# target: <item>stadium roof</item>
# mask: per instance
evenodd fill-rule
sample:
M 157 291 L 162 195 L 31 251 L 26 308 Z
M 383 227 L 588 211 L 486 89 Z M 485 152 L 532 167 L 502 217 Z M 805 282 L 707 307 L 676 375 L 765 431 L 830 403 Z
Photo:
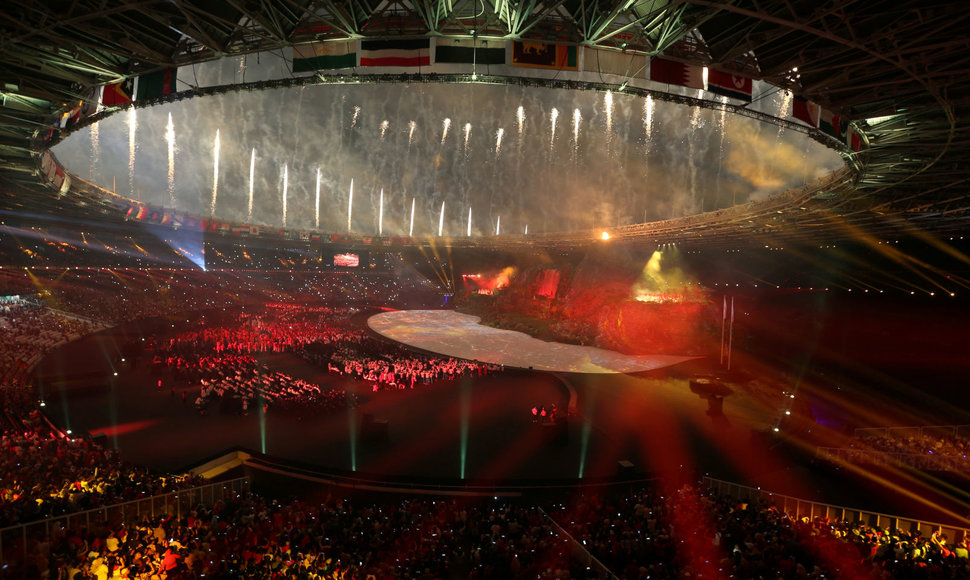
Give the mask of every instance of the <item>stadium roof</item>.
M 5 184 L 0 208 L 11 212 L 112 217 L 112 207 L 95 196 L 57 193 L 41 184 L 39 161 L 52 117 L 86 97 L 88 88 L 166 67 L 265 51 L 318 40 L 401 36 L 456 35 L 529 39 L 601 46 L 667 57 L 767 81 L 850 119 L 863 136 L 864 144 L 844 170 L 810 186 L 729 209 L 615 229 L 612 238 L 676 241 L 783 243 L 848 237 L 860 229 L 877 236 L 961 231 L 970 213 L 970 35 L 970 13 L 960 2 L 848 0 L 822 2 L 802 0 L 725 1 L 711 0 L 541 1 L 476 0 L 378 1 L 356 0 L 150 0 L 120 3 L 86 0 L 54 2 L 27 0 L 6 3 L 0 13 L 0 177 Z M 572 245 L 590 243 L 589 231 L 528 237 L 508 236 L 460 243 Z

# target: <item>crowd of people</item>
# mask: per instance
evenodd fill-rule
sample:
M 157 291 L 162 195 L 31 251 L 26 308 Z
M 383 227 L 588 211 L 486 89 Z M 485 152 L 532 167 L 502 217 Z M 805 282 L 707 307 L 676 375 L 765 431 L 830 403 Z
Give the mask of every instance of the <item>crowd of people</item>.
M 497 365 L 420 353 L 375 338 L 359 335 L 346 340 L 323 340 L 306 346 L 302 351 L 302 356 L 307 360 L 336 374 L 346 375 L 367 382 L 374 392 L 389 390 L 412 389 L 418 386 L 469 376 L 481 376 L 500 371 L 501 367 Z
M 244 492 L 209 505 L 200 505 L 180 519 L 168 515 L 142 519 L 126 526 L 119 522 L 99 522 L 86 529 L 56 529 L 50 537 L 29 547 L 29 557 L 18 564 L 28 577 L 89 578 L 297 578 L 339 579 L 364 578 L 444 578 L 459 575 L 477 579 L 532 578 L 560 579 L 585 577 L 581 564 L 570 558 L 568 545 L 537 506 L 519 506 L 501 502 L 472 503 L 453 500 L 407 499 L 396 501 L 358 503 L 333 497 L 319 504 L 302 501 L 277 502 Z
M 202 317 L 195 326 L 155 346 L 152 362 L 156 373 L 165 373 L 172 379 L 182 381 L 200 389 L 194 401 L 195 407 L 203 414 L 212 402 L 235 401 L 243 415 L 256 408 L 267 413 L 270 408 L 301 411 L 338 410 L 357 405 L 357 395 L 344 390 L 327 387 L 274 370 L 258 360 L 260 354 L 294 352 L 308 344 L 342 334 L 333 330 L 357 310 L 320 307 L 298 308 L 283 304 L 274 304 L 259 313 L 244 313 L 230 320 L 210 322 Z
M 56 346 L 102 328 L 98 324 L 88 320 L 69 316 L 51 311 L 35 300 L 29 298 L 14 305 L 8 305 L 0 316 L 0 384 L 26 389 L 26 374 L 32 364 Z
M 948 538 L 939 528 L 928 532 L 876 527 L 864 522 L 792 516 L 769 504 L 709 495 L 689 484 L 665 494 L 654 488 L 576 494 L 563 503 L 524 499 L 477 498 L 360 500 L 329 496 L 323 501 L 267 499 L 251 493 L 233 493 L 210 504 L 199 504 L 177 517 L 165 513 L 131 522 L 97 521 L 82 529 L 53 528 L 52 534 L 6 556 L 25 577 L 92 578 L 365 578 L 576 579 L 601 577 L 606 569 L 623 579 L 742 578 L 822 579 L 827 578 L 966 578 L 970 573 L 966 536 Z
M 211 402 L 238 401 L 240 411 L 245 415 L 255 408 L 265 413 L 270 409 L 288 411 L 334 411 L 356 406 L 359 402 L 356 393 L 349 393 L 342 389 L 322 388 L 317 384 L 277 371 L 273 371 L 248 356 L 235 356 L 236 364 L 232 366 L 219 366 L 214 379 L 202 379 L 200 393 L 194 402 L 195 407 L 204 414 Z
M 881 465 L 902 464 L 921 470 L 931 471 L 970 472 L 970 440 L 960 435 L 956 427 L 929 429 L 916 427 L 896 429 L 864 429 L 844 447 L 819 449 L 820 457 L 832 461 L 839 461 L 866 465 L 877 464 Z
M 142 467 L 123 461 L 113 450 L 107 449 L 87 438 L 71 438 L 48 428 L 38 415 L 30 415 L 25 425 L 4 429 L 0 441 L 0 523 L 0 527 L 155 495 L 199 484 L 202 480 L 186 475 L 157 475 Z

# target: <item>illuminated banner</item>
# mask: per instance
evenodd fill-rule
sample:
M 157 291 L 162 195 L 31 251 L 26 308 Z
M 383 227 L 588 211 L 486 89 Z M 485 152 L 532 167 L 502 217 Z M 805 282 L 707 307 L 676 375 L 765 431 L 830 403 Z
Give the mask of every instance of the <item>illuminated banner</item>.
M 551 44 L 535 42 L 512 41 L 512 51 L 511 64 L 516 66 L 536 68 L 567 70 L 578 70 L 577 48 L 574 46 Z
M 359 257 L 357 254 L 345 253 L 343 254 L 338 254 L 334 255 L 334 266 L 347 267 L 359 267 Z

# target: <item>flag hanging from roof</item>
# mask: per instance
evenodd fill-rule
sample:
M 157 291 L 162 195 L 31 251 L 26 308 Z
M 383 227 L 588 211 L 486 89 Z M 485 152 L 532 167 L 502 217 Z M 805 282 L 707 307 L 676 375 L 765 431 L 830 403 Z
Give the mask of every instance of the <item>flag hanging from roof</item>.
M 817 104 L 797 96 L 796 95 L 792 101 L 792 117 L 796 118 L 813 127 L 818 127 L 819 113 L 819 108 Z
M 362 40 L 360 46 L 360 66 L 414 67 L 426 66 L 430 65 L 430 39 L 425 37 L 420 39 L 366 40 Z
M 708 69 L 708 86 L 707 90 L 712 93 L 748 102 L 752 101 L 753 82 L 751 78 L 746 77 L 713 69 Z
M 642 54 L 636 54 L 596 48 L 592 47 L 585 47 L 583 59 L 583 70 L 589 72 L 597 72 L 603 74 L 611 74 L 629 77 L 643 77 L 647 62 L 646 56 Z
M 703 67 L 670 60 L 658 57 L 655 57 L 650 60 L 650 80 L 656 82 L 666 84 L 670 84 L 692 88 L 700 89 L 704 89 L 703 78 Z
M 131 102 L 134 94 L 134 78 L 129 78 L 119 83 L 105 85 L 102 96 L 102 104 L 105 106 L 120 106 Z
M 861 151 L 863 144 L 862 136 L 857 132 L 853 126 L 849 126 L 846 132 L 846 145 L 853 151 Z
M 437 38 L 435 42 L 435 63 L 479 64 L 484 65 L 504 65 L 506 61 L 506 42 L 501 40 L 489 41 L 485 40 L 465 39 Z
M 356 40 L 343 40 L 342 41 L 320 42 L 293 47 L 292 65 L 294 73 L 301 72 L 309 72 L 319 70 L 353 68 L 357 66 Z
M 95 86 L 88 89 L 83 96 L 83 103 L 81 107 L 81 117 L 82 119 L 88 116 L 95 114 L 101 101 L 102 87 L 98 86 Z
M 564 70 L 578 70 L 577 46 L 517 41 L 513 40 L 512 48 L 511 64 L 515 66 Z
M 820 108 L 819 117 L 819 129 L 837 139 L 841 140 L 845 139 L 846 132 L 848 127 L 848 122 L 841 116 L 824 108 Z
M 172 67 L 167 67 L 161 70 L 145 74 L 138 77 L 136 96 L 136 100 L 140 100 L 153 98 L 169 94 L 176 93 L 177 69 Z

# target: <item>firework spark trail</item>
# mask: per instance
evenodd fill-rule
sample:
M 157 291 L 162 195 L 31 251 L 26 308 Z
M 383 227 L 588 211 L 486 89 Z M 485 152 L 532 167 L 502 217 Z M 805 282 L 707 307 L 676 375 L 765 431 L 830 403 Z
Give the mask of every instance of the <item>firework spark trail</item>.
M 288 165 L 284 163 L 283 183 L 282 198 L 282 226 L 286 228 L 287 222 L 288 181 Z
M 439 238 L 442 235 L 443 231 L 444 211 L 445 207 L 445 203 L 443 200 L 441 207 L 439 218 L 438 234 Z
M 415 204 L 416 198 L 412 196 L 411 212 L 410 216 L 409 237 L 413 236 L 414 216 L 415 208 Z
M 690 132 L 688 136 L 688 153 L 687 157 L 688 167 L 688 185 L 690 197 L 696 208 L 697 200 L 697 184 L 698 164 L 695 158 L 696 143 L 698 131 L 700 127 L 700 116 L 701 110 L 699 106 L 693 106 L 690 118 Z M 700 211 L 705 211 L 704 204 L 702 198 L 700 206 Z
M 171 207 L 175 207 L 175 134 L 173 121 L 171 113 L 168 113 L 168 118 L 166 134 L 168 158 L 168 184 L 169 202 Z
M 463 149 L 466 156 L 468 152 L 468 148 L 470 133 L 472 127 L 471 123 L 466 123 L 464 127 L 464 138 Z
M 210 215 L 214 215 L 217 201 L 219 177 L 220 138 L 220 131 L 217 129 L 213 147 L 213 183 L 210 210 Z
M 249 176 L 249 187 L 248 210 L 248 219 L 252 221 L 253 214 L 254 192 L 254 178 L 256 154 L 256 149 L 252 148 Z
M 648 95 L 645 100 L 644 105 L 644 118 L 643 116 L 647 144 L 649 150 L 649 143 L 651 136 L 653 125 L 653 117 L 655 106 L 652 96 Z
M 608 154 L 612 154 L 613 147 L 613 97 L 612 92 L 608 90 L 604 96 L 604 108 L 606 116 L 606 146 Z
M 386 132 L 389 126 L 389 120 L 385 120 L 381 122 L 380 127 L 380 141 L 384 143 Z
M 128 111 L 129 145 L 129 189 L 132 197 L 134 197 L 135 191 L 134 181 L 135 171 L 136 139 L 136 131 L 137 125 L 136 110 L 132 105 Z
M 320 205 L 320 195 L 321 175 L 321 171 L 318 166 L 316 174 L 315 199 L 315 227 L 319 229 Z
M 378 225 L 379 235 L 383 235 L 383 222 L 384 200 L 384 192 L 383 187 L 380 191 L 379 212 L 379 223 Z
M 516 115 L 518 130 L 519 147 L 521 148 L 524 136 L 523 135 L 525 115 L 524 114 L 524 107 L 520 105 L 517 109 Z
M 784 119 L 788 117 L 791 109 L 792 95 L 791 91 L 784 91 L 782 100 L 776 115 L 779 119 Z M 779 125 L 777 136 L 780 139 L 784 131 L 784 125 Z
M 91 125 L 91 147 L 92 151 L 90 171 L 90 180 L 94 182 L 94 175 L 97 170 L 100 163 L 100 136 L 99 123 L 95 123 Z
M 500 229 L 501 219 L 500 214 L 498 217 L 497 215 L 496 232 L 496 236 L 500 235 Z
M 500 155 L 503 135 L 504 135 L 504 128 L 500 128 L 496 131 L 496 135 L 495 156 L 497 157 Z
M 719 122 L 719 150 L 717 174 L 715 181 L 716 187 L 716 200 L 719 200 L 721 185 L 721 172 L 725 155 L 724 149 L 725 145 L 726 119 L 728 101 L 727 97 L 721 97 L 722 107 Z M 732 205 L 734 204 L 733 193 L 732 194 Z
M 551 154 L 554 144 L 556 130 L 559 113 L 558 109 L 554 107 L 550 113 L 551 128 L 549 145 Z
M 412 144 L 414 134 L 416 127 L 416 122 L 412 120 L 408 123 L 409 128 L 408 137 L 408 144 L 409 150 Z
M 350 232 L 352 223 L 352 208 L 353 202 L 354 182 L 351 178 L 349 193 L 348 201 L 347 222 L 347 231 Z
M 579 135 L 581 120 L 581 112 L 579 108 L 575 108 L 573 115 L 573 128 L 574 148 L 578 150 L 579 144 Z
M 472 213 L 472 209 L 473 208 L 469 207 L 467 223 L 467 227 L 466 236 L 471 236 L 471 225 Z
M 355 128 L 359 115 L 360 111 L 360 107 L 358 106 L 354 106 L 351 127 L 351 129 Z
M 441 145 L 444 145 L 451 123 L 451 118 L 445 118 L 442 123 L 443 131 L 441 141 Z
M 604 99 L 604 106 L 606 115 L 607 125 L 607 131 L 611 133 L 613 123 L 612 121 L 614 104 L 613 106 L 613 97 L 612 92 L 608 90 L 605 94 Z

